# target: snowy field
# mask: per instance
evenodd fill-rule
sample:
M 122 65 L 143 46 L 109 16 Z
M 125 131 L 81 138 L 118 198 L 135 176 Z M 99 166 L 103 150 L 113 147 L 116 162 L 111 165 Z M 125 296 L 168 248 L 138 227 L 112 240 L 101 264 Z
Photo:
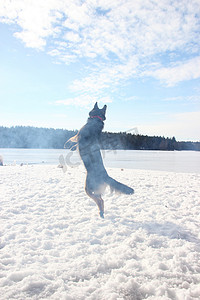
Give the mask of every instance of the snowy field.
M 196 172 L 184 173 L 131 169 L 107 168 L 109 175 L 135 189 L 135 194 L 130 196 L 111 194 L 108 188 L 104 196 L 105 204 L 105 219 L 99 218 L 97 207 L 84 191 L 85 170 L 81 164 L 71 169 L 68 165 L 66 173 L 55 165 L 38 165 L 8 166 L 0 167 L 0 239 L 0 300 L 15 299 L 19 300 L 32 299 L 79 300 L 117 300 L 168 299 L 181 300 L 200 299 L 200 174 Z

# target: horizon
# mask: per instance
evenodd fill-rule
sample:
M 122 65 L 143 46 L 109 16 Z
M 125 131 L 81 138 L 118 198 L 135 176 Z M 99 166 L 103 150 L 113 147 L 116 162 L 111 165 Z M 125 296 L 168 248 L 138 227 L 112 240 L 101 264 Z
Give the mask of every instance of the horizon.
M 41 128 L 48 128 L 72 130 L 78 130 L 87 122 L 88 114 L 97 100 L 99 107 L 108 106 L 104 130 L 108 132 L 125 132 L 136 127 L 140 135 L 154 136 L 175 137 L 177 141 L 200 141 L 200 42 L 199 38 L 200 26 L 200 2 L 182 0 L 181 5 L 179 0 L 158 3 L 147 0 L 143 2 L 126 0 L 122 2 L 112 0 L 107 2 L 103 0 L 91 1 L 53 0 L 49 2 L 44 0 L 36 1 L 4 1 L 0 2 L 0 63 L 1 67 L 0 76 L 0 95 L 1 115 L 0 126 L 8 127 L 17 126 L 31 126 Z
M 178 142 L 187 142 L 196 143 L 200 143 L 200 139 L 199 141 L 194 141 L 190 140 L 186 141 L 182 140 L 177 140 L 175 136 L 170 137 L 166 136 L 149 135 L 139 134 L 141 133 L 137 132 L 137 128 L 133 128 L 132 130 L 128 130 L 123 132 L 119 131 L 114 132 L 108 131 L 103 129 L 102 133 L 114 133 L 118 134 L 122 133 L 134 135 L 146 136 L 151 137 L 160 137 L 166 139 L 171 139 L 175 138 L 175 141 Z M 78 129 L 72 129 L 62 128 L 44 127 L 31 126 L 27 125 L 28 126 L 20 125 L 11 126 L 9 127 L 0 125 L 0 127 L 9 128 L 7 129 L 14 127 L 27 127 L 39 129 L 59 130 L 68 131 L 72 131 L 77 132 L 80 130 Z

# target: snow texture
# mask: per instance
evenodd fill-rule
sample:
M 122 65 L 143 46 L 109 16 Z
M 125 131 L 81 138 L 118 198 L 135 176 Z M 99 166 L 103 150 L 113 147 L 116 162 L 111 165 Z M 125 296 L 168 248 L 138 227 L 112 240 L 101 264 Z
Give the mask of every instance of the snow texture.
M 99 218 L 97 206 L 84 192 L 85 171 L 82 164 L 75 168 L 68 168 L 66 172 L 54 165 L 25 165 L 23 166 L 6 166 L 0 168 L 1 217 L 0 222 L 0 295 L 1 300 L 20 299 L 97 300 L 137 300 L 146 299 L 153 300 L 158 299 L 165 300 L 170 299 L 181 300 L 200 299 L 200 191 L 199 184 L 200 174 L 194 173 L 181 173 L 113 168 L 107 169 L 110 176 L 134 188 L 135 194 L 130 196 L 113 194 L 108 189 L 104 195 L 105 205 L 105 219 Z

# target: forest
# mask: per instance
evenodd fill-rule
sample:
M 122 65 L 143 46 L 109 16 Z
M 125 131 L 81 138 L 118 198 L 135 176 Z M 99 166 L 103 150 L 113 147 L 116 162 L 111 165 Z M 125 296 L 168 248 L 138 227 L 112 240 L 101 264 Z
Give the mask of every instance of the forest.
M 26 126 L 22 126 L 6 127 L 0 126 L 0 148 L 36 148 L 43 149 L 47 148 L 52 149 L 60 149 L 64 148 L 65 142 L 76 134 L 77 130 L 56 129 L 50 128 L 41 128 Z M 156 136 L 150 136 L 137 134 L 133 134 L 124 132 L 115 133 L 109 132 L 103 132 L 101 138 L 100 145 L 102 149 L 107 149 L 118 150 L 122 149 L 127 150 L 163 150 L 168 151 L 179 150 L 189 150 L 200 151 L 200 142 L 194 142 L 176 141 L 175 137 L 171 138 L 162 137 Z M 72 145 L 70 143 L 67 145 L 69 149 Z

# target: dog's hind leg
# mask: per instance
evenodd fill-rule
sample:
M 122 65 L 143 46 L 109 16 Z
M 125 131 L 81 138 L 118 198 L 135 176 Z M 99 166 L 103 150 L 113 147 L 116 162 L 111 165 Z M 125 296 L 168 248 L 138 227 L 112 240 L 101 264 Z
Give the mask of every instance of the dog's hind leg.
M 101 199 L 101 195 L 94 195 L 93 199 L 96 203 L 99 209 L 99 213 L 101 218 L 104 218 L 104 202 L 102 198 Z
M 94 200 L 97 205 L 99 209 L 99 213 L 101 218 L 104 218 L 104 203 L 103 199 L 102 199 L 100 194 L 96 194 L 88 189 L 87 188 L 85 189 L 88 196 Z

